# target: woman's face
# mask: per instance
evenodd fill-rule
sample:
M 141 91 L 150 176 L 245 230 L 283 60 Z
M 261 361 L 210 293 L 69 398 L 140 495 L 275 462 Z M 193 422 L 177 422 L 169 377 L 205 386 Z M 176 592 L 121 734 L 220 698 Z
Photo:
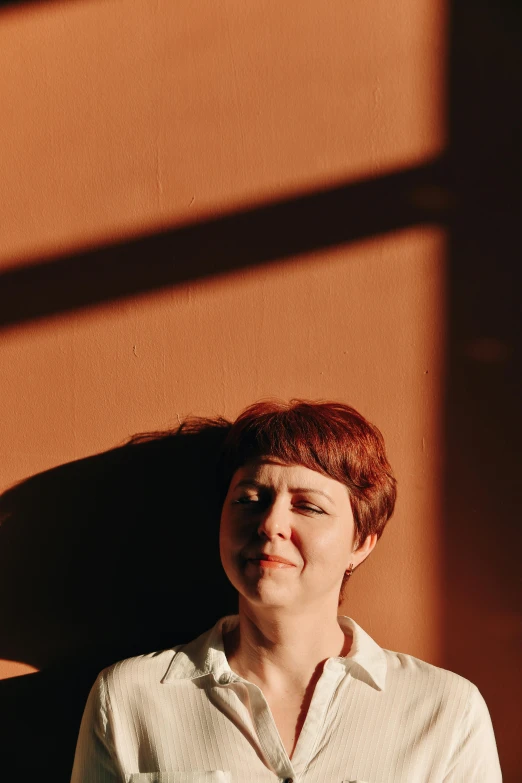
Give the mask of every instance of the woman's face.
M 220 550 L 223 566 L 229 579 L 241 596 L 249 602 L 275 608 L 323 605 L 331 602 L 336 609 L 343 575 L 350 563 L 358 565 L 368 554 L 364 546 L 353 553 L 354 521 L 347 487 L 336 480 L 301 465 L 287 465 L 266 458 L 252 461 L 238 469 L 232 479 L 222 510 L 220 533 Z

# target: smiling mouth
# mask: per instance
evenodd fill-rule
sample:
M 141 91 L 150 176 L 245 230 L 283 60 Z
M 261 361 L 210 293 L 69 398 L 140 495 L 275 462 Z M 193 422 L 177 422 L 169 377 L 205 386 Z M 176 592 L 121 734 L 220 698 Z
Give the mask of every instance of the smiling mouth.
M 260 554 L 259 556 L 251 558 L 247 558 L 247 562 L 263 568 L 289 568 L 294 567 L 294 564 L 284 558 L 274 555 Z

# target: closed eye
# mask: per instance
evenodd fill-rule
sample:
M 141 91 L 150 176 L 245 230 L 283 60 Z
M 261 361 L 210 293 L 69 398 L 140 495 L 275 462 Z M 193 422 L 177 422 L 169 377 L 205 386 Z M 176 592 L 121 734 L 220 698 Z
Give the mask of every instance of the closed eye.
M 254 511 L 258 511 L 270 504 L 270 499 L 257 496 L 245 495 L 237 498 L 231 501 L 231 505 L 235 505 Z M 312 504 L 304 503 L 293 503 L 293 509 L 300 513 L 303 513 L 309 515 L 323 515 L 327 513 L 324 510 Z
M 258 497 L 246 496 L 242 496 L 232 501 L 232 504 L 247 505 L 251 505 L 259 503 L 260 499 Z
M 295 506 L 295 508 L 305 511 L 307 513 L 315 514 L 319 515 L 321 514 L 325 514 L 325 513 L 321 508 L 310 505 L 304 504 L 300 504 Z

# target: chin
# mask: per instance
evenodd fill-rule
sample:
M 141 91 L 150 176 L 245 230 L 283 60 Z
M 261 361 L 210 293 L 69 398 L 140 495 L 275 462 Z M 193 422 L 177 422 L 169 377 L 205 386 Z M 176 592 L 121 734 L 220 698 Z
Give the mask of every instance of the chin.
M 258 606 L 271 607 L 275 609 L 288 608 L 299 603 L 298 595 L 293 595 L 294 590 L 288 589 L 290 585 L 284 584 L 285 577 L 277 569 L 269 570 L 261 576 L 249 578 L 243 567 L 235 565 L 225 569 L 228 579 L 239 594 L 241 600 L 247 603 Z
M 256 606 L 277 609 L 290 608 L 297 603 L 297 598 L 282 592 L 280 585 L 275 585 L 258 584 L 254 586 L 242 587 L 239 591 L 241 598 L 246 602 Z

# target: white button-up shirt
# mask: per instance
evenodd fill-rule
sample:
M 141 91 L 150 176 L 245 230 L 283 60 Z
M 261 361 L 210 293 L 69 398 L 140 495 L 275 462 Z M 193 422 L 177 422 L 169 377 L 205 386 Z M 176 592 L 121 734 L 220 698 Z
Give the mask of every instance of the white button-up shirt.
M 406 655 L 381 649 L 350 617 L 337 618 L 344 632 L 354 637 L 349 655 L 326 660 L 291 760 L 285 750 L 261 689 L 231 671 L 224 651 L 222 633 L 238 622 L 237 616 L 220 619 L 215 627 L 187 645 L 122 661 L 101 672 L 90 694 L 81 725 L 71 783 L 271 783 L 289 781 L 300 783 L 498 783 L 502 778 L 488 709 L 477 688 L 466 679 Z

